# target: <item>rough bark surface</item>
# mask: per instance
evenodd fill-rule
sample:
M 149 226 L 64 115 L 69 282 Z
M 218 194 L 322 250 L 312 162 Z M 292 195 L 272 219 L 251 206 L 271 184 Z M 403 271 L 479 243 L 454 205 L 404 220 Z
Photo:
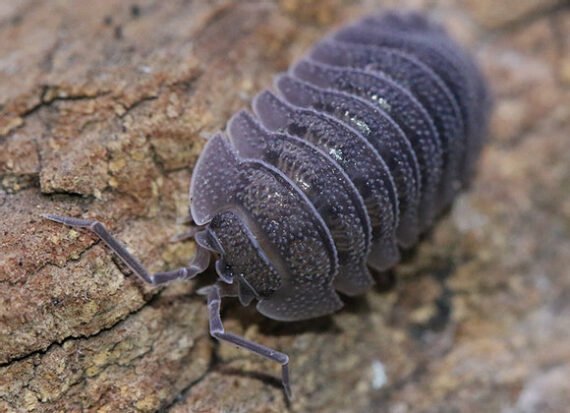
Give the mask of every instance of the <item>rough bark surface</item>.
M 372 1 L 368 0 L 194 1 L 37 1 L 5 1 L 0 4 L 0 345 L 0 412 L 122 411 L 211 412 L 461 412 L 542 413 L 567 411 L 570 401 L 570 166 L 569 160 L 570 100 L 570 8 L 566 1 L 510 0 Z M 278 366 L 230 346 L 216 344 L 208 337 L 206 308 L 193 282 L 174 284 L 163 289 L 150 289 L 126 271 L 93 236 L 41 220 L 41 212 L 101 219 L 153 271 L 182 265 L 193 253 L 192 242 L 168 243 L 169 238 L 184 229 L 175 222 L 186 214 L 188 182 L 204 136 L 224 126 L 224 122 L 329 29 L 356 16 L 393 4 L 429 8 L 479 58 L 497 99 L 492 131 L 473 186 L 395 271 L 396 286 L 388 292 L 376 290 L 348 302 L 345 310 L 333 316 L 304 323 L 286 324 L 265 320 L 251 309 L 227 302 L 224 315 L 227 329 L 290 354 L 295 399 L 287 405 L 278 382 Z

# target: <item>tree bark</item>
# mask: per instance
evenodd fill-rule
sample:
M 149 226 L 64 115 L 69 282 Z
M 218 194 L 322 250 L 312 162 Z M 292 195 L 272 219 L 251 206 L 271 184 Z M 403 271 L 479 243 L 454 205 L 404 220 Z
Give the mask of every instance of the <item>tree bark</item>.
M 221 128 L 231 116 L 327 31 L 380 5 L 365 0 L 332 0 L 128 2 L 8 1 L 0 6 L 0 362 L 0 412 L 150 411 L 199 412 L 562 412 L 570 403 L 570 273 L 570 168 L 567 137 L 570 126 L 570 11 L 565 1 L 391 1 L 380 4 L 426 7 L 447 25 L 454 36 L 476 53 L 494 89 L 496 107 L 491 134 L 474 184 L 394 272 L 398 284 L 388 292 L 377 290 L 346 302 L 345 310 L 331 317 L 293 324 L 273 322 L 229 300 L 224 307 L 226 329 L 290 354 L 294 399 L 288 404 L 279 385 L 279 366 L 209 338 L 205 300 L 195 294 L 196 282 L 177 282 L 165 288 L 150 288 L 134 277 L 92 235 L 43 220 L 39 214 L 50 213 L 99 219 L 154 272 L 184 265 L 194 252 L 193 242 L 170 243 L 169 238 L 185 229 L 176 222 L 188 214 L 188 181 L 205 137 Z

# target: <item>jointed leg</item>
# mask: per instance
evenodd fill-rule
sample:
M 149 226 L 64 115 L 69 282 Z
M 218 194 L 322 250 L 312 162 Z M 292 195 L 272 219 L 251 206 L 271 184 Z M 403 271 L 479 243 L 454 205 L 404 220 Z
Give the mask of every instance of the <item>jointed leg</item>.
M 289 359 L 287 355 L 272 349 L 248 340 L 242 337 L 230 333 L 226 333 L 223 327 L 220 315 L 220 310 L 221 298 L 219 285 L 214 285 L 202 289 L 201 293 L 207 294 L 209 318 L 210 334 L 214 337 L 221 341 L 226 341 L 260 355 L 266 358 L 279 363 L 282 365 L 282 382 L 286 395 L 290 400 L 291 394 L 288 363 Z
M 150 274 L 137 259 L 128 252 L 125 247 L 118 242 L 107 230 L 102 223 L 96 221 L 86 220 L 68 217 L 63 217 L 47 214 L 43 216 L 50 220 L 69 226 L 88 229 L 97 235 L 132 271 L 139 277 L 148 283 L 155 285 L 166 283 L 170 281 L 182 278 L 186 279 L 191 278 L 205 270 L 209 263 L 210 253 L 198 245 L 196 255 L 189 267 L 166 272 L 159 272 L 154 274 Z

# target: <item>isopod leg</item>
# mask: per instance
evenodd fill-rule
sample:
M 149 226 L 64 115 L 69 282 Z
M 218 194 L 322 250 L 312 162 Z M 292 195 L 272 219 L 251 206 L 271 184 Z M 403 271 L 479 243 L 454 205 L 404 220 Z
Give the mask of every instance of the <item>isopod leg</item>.
M 207 295 L 207 301 L 209 317 L 210 334 L 215 338 L 221 341 L 226 341 L 240 347 L 262 356 L 270 360 L 280 363 L 282 367 L 282 383 L 287 397 L 291 399 L 291 393 L 289 375 L 289 357 L 285 354 L 238 336 L 231 333 L 226 333 L 223 326 L 220 314 L 221 297 L 219 285 L 212 285 L 199 292 Z
M 62 217 L 49 214 L 45 214 L 44 218 L 72 227 L 88 229 L 94 233 L 142 280 L 153 285 L 160 285 L 178 279 L 189 279 L 202 272 L 206 269 L 209 263 L 210 255 L 208 251 L 198 246 L 196 255 L 189 267 L 185 267 L 166 272 L 161 272 L 150 274 L 138 260 L 133 255 L 128 252 L 124 246 L 109 233 L 102 223 L 98 221 L 86 220 L 68 217 Z

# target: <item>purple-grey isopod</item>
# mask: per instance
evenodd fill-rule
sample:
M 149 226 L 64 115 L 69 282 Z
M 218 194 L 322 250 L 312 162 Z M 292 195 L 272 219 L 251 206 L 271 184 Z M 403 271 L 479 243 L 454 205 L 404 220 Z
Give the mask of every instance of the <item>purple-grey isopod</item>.
M 242 110 L 231 118 L 225 132 L 215 134 L 208 141 L 193 171 L 190 193 L 190 211 L 197 254 L 187 268 L 151 274 L 98 222 L 46 214 L 47 219 L 93 231 L 144 281 L 156 285 L 182 278 L 191 278 L 206 270 L 214 256 L 218 282 L 198 292 L 207 296 L 211 336 L 249 350 L 282 364 L 282 384 L 290 397 L 288 355 L 224 331 L 220 315 L 221 297 L 237 297 L 244 306 L 255 300 L 258 311 L 269 318 L 286 321 L 303 320 L 331 314 L 344 305 L 337 292 L 348 295 L 363 294 L 374 282 L 370 272 L 387 270 L 400 260 L 400 248 L 410 248 L 450 203 L 459 190 L 469 183 L 485 137 L 491 103 L 482 75 L 470 56 L 450 39 L 442 27 L 416 12 L 388 12 L 364 18 L 339 30 L 317 43 L 301 61 L 276 78 L 274 91 L 264 90 L 253 100 L 252 111 Z

